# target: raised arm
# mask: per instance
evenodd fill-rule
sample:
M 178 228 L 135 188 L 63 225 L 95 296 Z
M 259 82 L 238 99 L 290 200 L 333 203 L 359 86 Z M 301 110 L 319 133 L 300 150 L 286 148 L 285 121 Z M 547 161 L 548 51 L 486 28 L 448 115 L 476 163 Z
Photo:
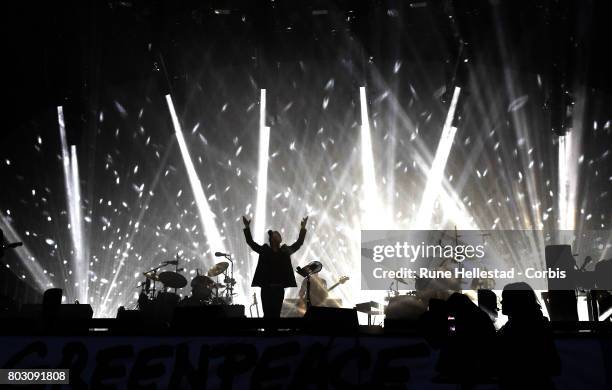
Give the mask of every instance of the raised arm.
M 244 229 L 243 230 L 245 236 L 246 242 L 252 250 L 258 253 L 262 253 L 263 247 L 255 242 L 254 243 L 250 229 L 250 220 L 243 216 Z
M 308 218 L 309 217 L 305 217 L 301 222 L 300 230 L 298 239 L 292 245 L 288 246 L 290 253 L 293 253 L 300 249 L 304 242 L 306 234 L 306 225 Z

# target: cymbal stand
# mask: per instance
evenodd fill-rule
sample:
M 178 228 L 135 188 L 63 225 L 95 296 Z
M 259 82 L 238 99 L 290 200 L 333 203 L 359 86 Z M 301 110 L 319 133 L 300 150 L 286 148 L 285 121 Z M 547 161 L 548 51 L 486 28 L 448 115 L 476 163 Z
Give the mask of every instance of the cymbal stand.
M 167 265 L 163 264 L 159 266 L 152 269 L 148 271 L 142 272 L 145 276 L 152 273 L 155 276 L 151 279 L 153 280 L 153 285 L 151 291 L 150 289 L 151 294 L 150 298 L 155 298 L 156 288 L 156 279 L 157 271 Z M 147 292 L 148 294 L 149 290 L 147 287 Z
M 229 304 L 233 301 L 234 292 L 233 292 L 236 282 L 233 276 L 234 276 L 234 263 L 229 254 L 225 254 L 224 256 L 230 263 L 230 273 L 228 278 L 227 272 L 228 271 L 224 272 L 225 278 L 224 277 L 224 282 L 226 285 L 226 289 L 225 293 L 228 298 Z
M 177 273 L 179 272 L 179 268 L 178 268 L 180 257 L 178 253 L 176 255 L 175 270 L 176 274 Z M 174 293 L 177 294 L 177 288 L 174 288 Z

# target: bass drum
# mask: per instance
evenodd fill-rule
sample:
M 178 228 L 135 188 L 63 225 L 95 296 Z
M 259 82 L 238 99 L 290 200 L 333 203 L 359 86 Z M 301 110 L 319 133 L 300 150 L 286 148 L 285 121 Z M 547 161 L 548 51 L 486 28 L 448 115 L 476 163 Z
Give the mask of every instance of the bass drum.
M 174 310 L 178 305 L 181 298 L 176 294 L 168 292 L 161 292 L 157 294 L 156 298 L 153 303 L 154 316 L 158 319 L 165 322 L 170 321 L 172 317 Z
M 179 306 L 205 306 L 209 304 L 209 300 L 205 299 L 199 299 L 193 296 L 186 296 L 180 301 Z
M 176 294 L 168 292 L 161 292 L 159 293 L 158 293 L 155 301 L 158 305 L 163 306 L 175 307 L 179 302 L 180 301 L 180 297 Z
M 219 297 L 213 297 L 211 301 L 211 304 L 214 305 L 231 305 L 232 303 L 232 299 L 228 297 L 224 297 L 223 296 Z
M 191 295 L 194 299 L 201 301 L 208 301 L 212 298 L 213 292 L 209 287 L 201 285 L 197 285 L 192 288 Z

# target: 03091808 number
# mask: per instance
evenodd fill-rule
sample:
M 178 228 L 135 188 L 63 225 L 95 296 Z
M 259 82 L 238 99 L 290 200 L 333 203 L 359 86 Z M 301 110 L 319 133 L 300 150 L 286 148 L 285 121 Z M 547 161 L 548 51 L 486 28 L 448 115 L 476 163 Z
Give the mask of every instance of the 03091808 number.
M 5 384 L 69 384 L 69 371 L 62 369 L 0 369 L 0 385 Z

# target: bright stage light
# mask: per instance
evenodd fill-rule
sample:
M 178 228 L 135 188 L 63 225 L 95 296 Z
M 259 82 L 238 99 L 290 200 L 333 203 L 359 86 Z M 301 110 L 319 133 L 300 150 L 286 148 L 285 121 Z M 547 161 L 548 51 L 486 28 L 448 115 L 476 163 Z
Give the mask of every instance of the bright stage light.
M 217 251 L 226 252 L 226 248 L 218 229 L 215 220 L 215 216 L 211 210 L 204 192 L 202 184 L 197 174 L 186 143 L 172 100 L 171 95 L 166 95 L 166 100 L 168 105 L 180 150 L 187 172 L 199 213 L 204 235 L 206 237 L 211 253 Z
M 434 203 L 441 191 L 444 172 L 457 129 L 452 124 L 460 92 L 460 88 L 456 86 L 453 95 L 449 109 L 431 168 L 427 176 L 427 181 L 426 186 L 423 192 L 422 200 L 413 224 L 413 228 L 420 229 L 428 229 L 430 226 L 431 216 L 433 212 Z
M 48 276 L 40 265 L 40 261 L 37 260 L 31 252 L 26 241 L 22 246 L 21 246 L 12 250 L 20 258 L 21 262 L 26 268 L 32 277 L 35 283 L 34 287 L 41 291 L 54 286 Z M 22 239 L 12 226 L 9 218 L 5 214 L 0 211 L 0 227 L 5 235 L 5 239 L 10 243 L 15 242 L 23 242 Z
M 74 258 L 75 272 L 77 276 L 77 296 L 80 302 L 87 303 L 89 298 L 88 293 L 89 285 L 89 260 L 85 253 L 86 246 L 84 240 L 83 219 L 81 203 L 81 199 L 80 179 L 76 146 L 72 144 L 70 161 L 71 167 L 71 173 L 70 182 L 73 198 L 71 214 L 71 221 L 74 246 Z
M 87 303 L 88 278 L 89 260 L 83 257 L 85 247 L 82 223 L 81 198 L 80 184 L 77 155 L 75 146 L 69 147 L 67 141 L 63 109 L 62 105 L 57 107 L 62 159 L 68 213 L 70 224 L 70 232 L 72 243 L 72 267 L 76 278 L 74 293 L 75 296 L 80 302 Z
M 559 230 L 573 231 L 575 229 L 576 211 L 577 178 L 578 176 L 578 158 L 575 146 L 576 138 L 574 130 L 558 138 L 558 176 L 559 194 L 558 199 L 559 221 Z
M 361 209 L 362 217 L 361 221 L 362 229 L 390 229 L 391 227 L 387 225 L 386 213 L 380 199 L 376 182 L 376 175 L 372 144 L 371 131 L 367 107 L 366 88 L 360 86 L 361 131 L 361 157 L 363 182 L 362 187 L 362 200 Z
M 270 127 L 266 126 L 265 122 L 266 114 L 266 89 L 261 89 L 260 102 L 259 146 L 258 157 L 257 192 L 256 205 L 254 221 L 254 239 L 257 243 L 264 239 L 264 232 L 266 224 L 266 219 L 268 168 L 269 153 L 270 131 Z M 252 265 L 255 262 L 247 262 L 247 274 L 245 280 L 251 279 L 252 274 Z M 258 254 L 253 252 L 251 255 L 255 261 Z
M 266 106 L 266 89 L 261 89 L 260 112 L 260 122 L 258 162 L 257 187 L 257 194 L 255 214 L 254 238 L 257 242 L 264 238 L 264 231 L 266 224 L 266 209 L 267 191 L 268 169 L 270 131 L 270 127 L 265 126 Z
M 508 94 L 501 88 L 473 91 L 461 133 L 451 123 L 466 92 L 457 88 L 445 112 L 430 108 L 424 99 L 414 105 L 400 98 L 382 82 L 359 88 L 361 128 L 352 127 L 354 119 L 343 99 L 333 100 L 355 86 L 338 78 L 324 83 L 323 116 L 318 101 L 311 102 L 309 87 L 298 96 L 279 94 L 279 123 L 283 124 L 283 134 L 275 138 L 266 124 L 267 90 L 260 90 L 260 95 L 233 102 L 233 91 L 219 103 L 219 116 L 207 116 L 205 128 L 223 130 L 201 132 L 202 117 L 190 132 L 182 131 L 171 97 L 166 98 L 175 134 L 153 124 L 163 123 L 163 112 L 141 108 L 137 115 L 116 104 L 120 120 L 138 118 L 139 131 L 126 133 L 125 123 L 106 123 L 116 116 L 100 114 L 100 137 L 86 167 L 83 153 L 66 143 L 66 129 L 60 129 L 63 147 L 59 151 L 67 181 L 59 189 L 33 182 L 31 197 L 23 194 L 24 205 L 40 211 L 41 219 L 18 224 L 29 232 L 30 247 L 45 270 L 32 270 L 30 283 L 48 287 L 44 274 L 57 286 L 65 289 L 68 300 L 88 294 L 97 316 L 114 316 L 118 306 L 135 307 L 142 272 L 155 267 L 178 251 L 183 251 L 185 276 L 189 281 L 199 269 L 208 269 L 213 260 L 208 250 L 230 252 L 235 255 L 236 301 L 250 302 L 254 289 L 249 286 L 256 263 L 242 236 L 240 218 L 247 213 L 254 218 L 251 228 L 257 242 L 267 241 L 265 230 L 275 226 L 290 240 L 297 220 L 305 211 L 313 217 L 304 247 L 291 258 L 295 266 L 315 259 L 324 262 L 323 276 L 329 283 L 346 274 L 351 281 L 332 292 L 347 308 L 360 301 L 382 301 L 386 292 L 360 290 L 360 230 L 425 228 L 466 230 L 476 228 L 519 229 L 537 225 L 538 215 L 552 223 L 553 209 L 559 208 L 559 226 L 581 231 L 581 207 L 596 220 L 600 213 L 575 188 L 582 148 L 572 131 L 555 146 L 534 129 L 542 126 L 518 108 L 524 99 L 511 105 L 501 124 L 493 113 L 506 112 Z M 59 212 L 55 200 L 65 192 L 70 198 L 63 226 L 59 227 L 50 218 Z M 253 124 L 259 103 L 259 136 L 243 130 Z M 432 92 L 415 84 L 413 101 Z M 197 155 L 207 156 L 200 164 L 217 164 L 203 174 Z M 16 205 L 10 205 L 13 215 L 6 218 L 25 218 Z M 19 161 L 5 161 L 8 171 L 18 168 Z M 298 117 L 306 118 L 308 131 L 294 120 Z M 32 265 L 31 256 L 20 253 L 25 265 Z M 286 298 L 295 298 L 298 289 L 287 289 Z M 182 158 L 187 174 L 174 162 Z M 69 241 L 53 242 L 65 232 Z M 185 185 L 190 185 L 194 196 L 186 196 Z M 609 257 L 599 250 L 592 257 Z M 89 278 L 89 290 L 81 283 Z M 202 103 L 194 99 L 192 109 Z M 188 286 L 178 293 L 189 294 Z M 511 253 L 517 264 L 522 260 Z M 174 147 L 175 135 L 179 148 Z

